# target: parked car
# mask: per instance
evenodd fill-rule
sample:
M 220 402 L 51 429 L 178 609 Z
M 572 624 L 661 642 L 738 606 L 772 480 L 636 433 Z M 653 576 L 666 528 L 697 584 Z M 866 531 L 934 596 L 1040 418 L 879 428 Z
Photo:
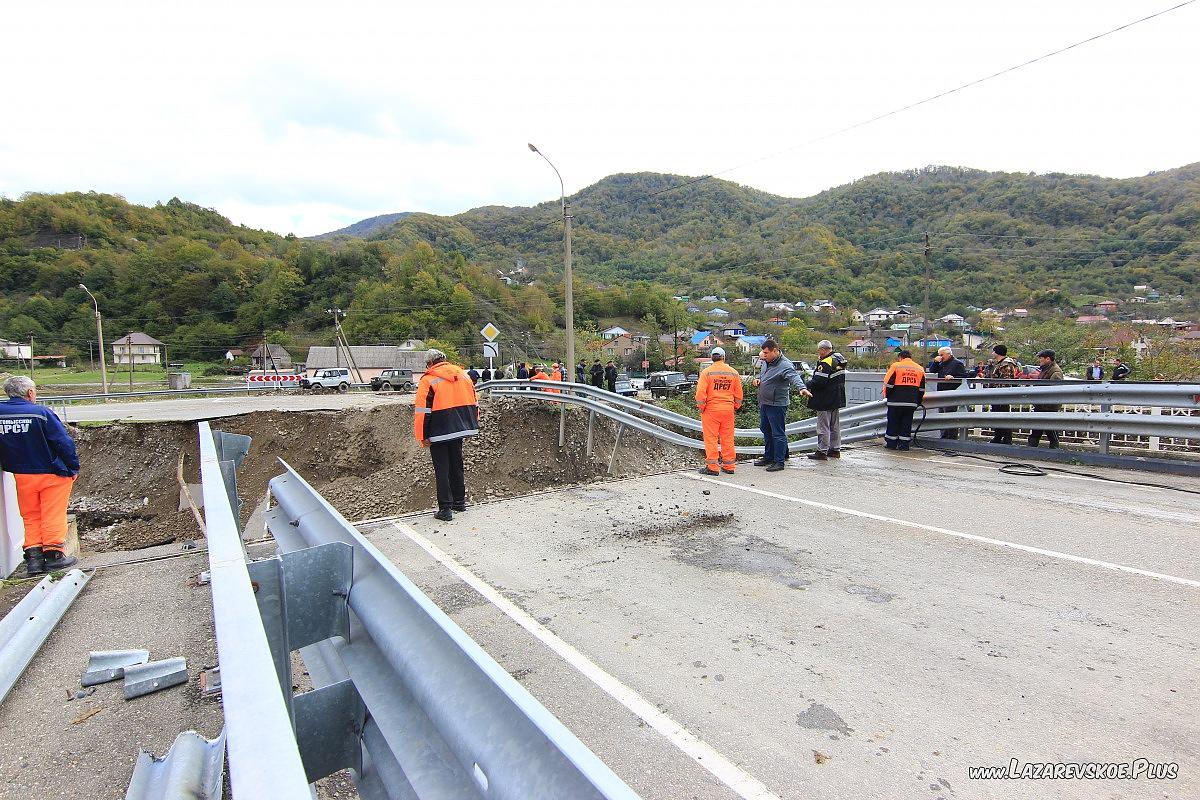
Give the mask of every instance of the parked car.
M 649 379 L 649 386 L 652 397 L 658 399 L 676 396 L 686 393 L 689 389 L 694 389 L 695 381 L 686 376 L 682 372 L 670 371 L 652 372 Z
M 379 375 L 371 379 L 370 384 L 372 390 L 376 391 L 389 392 L 394 390 L 415 391 L 416 383 L 411 369 L 386 369 Z
M 329 390 L 335 390 L 342 394 L 348 392 L 351 384 L 350 372 L 348 368 L 330 368 L 316 371 L 312 377 L 306 377 L 301 379 L 301 388 L 317 393 Z
M 638 394 L 638 390 L 634 387 L 630 378 L 624 374 L 618 374 L 615 386 L 616 393 L 622 396 L 636 398 Z

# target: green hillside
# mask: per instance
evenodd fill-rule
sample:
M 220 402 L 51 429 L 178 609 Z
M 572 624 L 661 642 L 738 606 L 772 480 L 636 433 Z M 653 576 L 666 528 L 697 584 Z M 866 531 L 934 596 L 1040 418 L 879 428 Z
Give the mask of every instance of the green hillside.
M 572 197 L 578 323 L 583 329 L 612 319 L 631 320 L 652 331 L 681 314 L 672 294 L 799 300 L 832 299 L 844 308 L 920 302 L 922 291 L 924 232 L 931 233 L 932 309 L 939 314 L 976 306 L 1028 305 L 1049 312 L 1092 296 L 1128 297 L 1135 284 L 1149 284 L 1166 296 L 1181 294 L 1192 309 L 1200 298 L 1200 163 L 1134 179 L 996 173 L 943 167 L 877 175 L 803 199 L 784 198 L 721 180 L 643 173 L 610 176 Z M 86 283 L 100 300 L 109 338 L 138 329 L 167 342 L 171 359 L 215 360 L 227 350 L 267 338 L 299 349 L 331 340 L 329 308 L 348 309 L 347 329 L 355 342 L 383 343 L 417 337 L 475 351 L 481 323 L 494 320 L 524 352 L 559 352 L 555 330 L 561 326 L 562 229 L 557 201 L 528 208 L 482 207 L 449 217 L 418 213 L 373 218 L 338 232 L 336 238 L 301 240 L 233 225 L 217 212 L 175 199 L 152 207 L 137 206 L 111 194 L 71 193 L 0 201 L 0 337 L 23 341 L 33 334 L 38 350 L 85 357 L 95 334 L 90 301 L 77 284 Z

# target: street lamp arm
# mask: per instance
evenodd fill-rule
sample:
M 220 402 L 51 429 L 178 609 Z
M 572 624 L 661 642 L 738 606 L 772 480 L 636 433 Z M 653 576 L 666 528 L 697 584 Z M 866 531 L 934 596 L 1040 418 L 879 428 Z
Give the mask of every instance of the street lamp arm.
M 565 186 L 561 174 L 547 156 L 539 150 L 532 144 L 528 144 L 530 150 L 540 156 L 551 166 L 559 180 L 560 184 L 560 199 L 562 206 L 565 217 Z

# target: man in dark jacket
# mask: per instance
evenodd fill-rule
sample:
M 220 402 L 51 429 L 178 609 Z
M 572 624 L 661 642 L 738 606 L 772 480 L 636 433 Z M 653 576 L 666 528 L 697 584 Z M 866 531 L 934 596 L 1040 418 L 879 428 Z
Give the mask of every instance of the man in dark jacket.
M 62 423 L 50 408 L 36 404 L 36 386 L 31 378 L 13 375 L 4 382 L 3 387 L 8 400 L 0 405 L 0 469 L 14 474 L 18 504 L 25 528 L 24 552 L 27 574 L 31 576 L 64 569 L 76 563 L 75 557 L 64 554 L 67 531 L 67 508 L 72 488 L 80 467 L 75 445 Z
M 1055 361 L 1056 354 L 1053 350 L 1045 349 L 1037 354 L 1041 366 L 1040 369 L 1039 380 L 1048 381 L 1060 381 L 1065 378 L 1061 368 Z M 1057 431 L 1051 430 L 1032 430 L 1029 437 L 1028 444 L 1032 447 L 1038 447 L 1043 433 L 1048 437 L 1050 449 L 1059 448 L 1059 435 Z M 1042 404 L 1033 406 L 1034 412 L 1057 412 L 1061 410 L 1061 405 L 1055 404 Z
M 516 373 L 516 378 L 522 380 L 526 380 L 530 378 L 529 372 L 526 364 L 524 362 L 517 364 Z
M 618 372 L 614 362 L 610 359 L 604 369 L 604 375 L 608 392 L 616 393 L 616 383 Z
M 1130 375 L 1133 370 L 1119 358 L 1114 358 L 1113 363 L 1113 369 L 1111 375 L 1112 381 L 1123 381 Z
M 482 371 L 481 376 L 481 381 L 485 383 L 493 379 L 493 371 L 489 368 L 485 367 Z
M 812 377 L 800 393 L 808 399 L 808 407 L 817 412 L 817 449 L 807 457 L 817 461 L 840 457 L 840 409 L 846 405 L 845 381 L 847 360 L 840 354 L 835 352 L 831 341 L 823 340 L 817 346 L 819 360 Z
M 480 372 L 476 368 L 472 367 L 466 373 L 471 380 L 473 385 L 478 383 L 480 379 Z
M 964 364 L 954 356 L 951 347 L 942 347 L 931 363 L 929 371 L 936 374 L 939 379 L 936 383 L 935 390 L 940 392 L 957 390 L 962 386 L 962 380 L 952 380 L 967 377 L 967 371 Z M 943 429 L 940 437 L 947 439 L 958 439 L 958 433 L 957 429 Z M 959 410 L 956 406 L 947 406 L 939 409 L 940 414 Z
M 575 367 L 575 382 L 582 384 L 587 384 L 587 371 L 585 362 L 581 360 Z
M 604 378 L 604 369 L 599 358 L 595 359 L 590 371 L 591 381 L 592 386 L 599 388 L 603 388 Z

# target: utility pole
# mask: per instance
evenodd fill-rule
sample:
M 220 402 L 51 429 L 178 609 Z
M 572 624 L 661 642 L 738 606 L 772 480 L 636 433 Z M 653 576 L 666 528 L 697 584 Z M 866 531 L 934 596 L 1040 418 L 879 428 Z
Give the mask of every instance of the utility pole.
M 924 262 L 925 272 L 924 295 L 924 312 L 925 322 L 923 326 L 924 340 L 924 363 L 928 364 L 929 360 L 928 353 L 931 343 L 930 339 L 932 331 L 932 321 L 930 317 L 930 237 L 927 231 L 924 236 Z
M 675 369 L 679 371 L 679 357 L 679 332 L 677 318 L 677 309 L 672 309 L 672 317 L 674 340 L 674 347 L 672 357 Z
M 98 302 L 95 297 L 82 282 L 78 287 L 84 290 L 93 301 L 95 318 L 97 330 L 97 352 L 100 364 L 103 390 L 103 395 L 108 395 L 109 391 L 107 377 L 105 362 L 104 345 L 101 315 L 98 306 Z
M 30 351 L 29 356 L 29 361 L 30 379 L 34 380 L 34 338 L 32 334 L 29 335 L 30 343 L 29 347 Z
M 133 376 L 134 368 L 132 356 L 132 332 L 126 335 L 126 344 L 127 358 L 129 370 L 129 391 L 133 392 Z

